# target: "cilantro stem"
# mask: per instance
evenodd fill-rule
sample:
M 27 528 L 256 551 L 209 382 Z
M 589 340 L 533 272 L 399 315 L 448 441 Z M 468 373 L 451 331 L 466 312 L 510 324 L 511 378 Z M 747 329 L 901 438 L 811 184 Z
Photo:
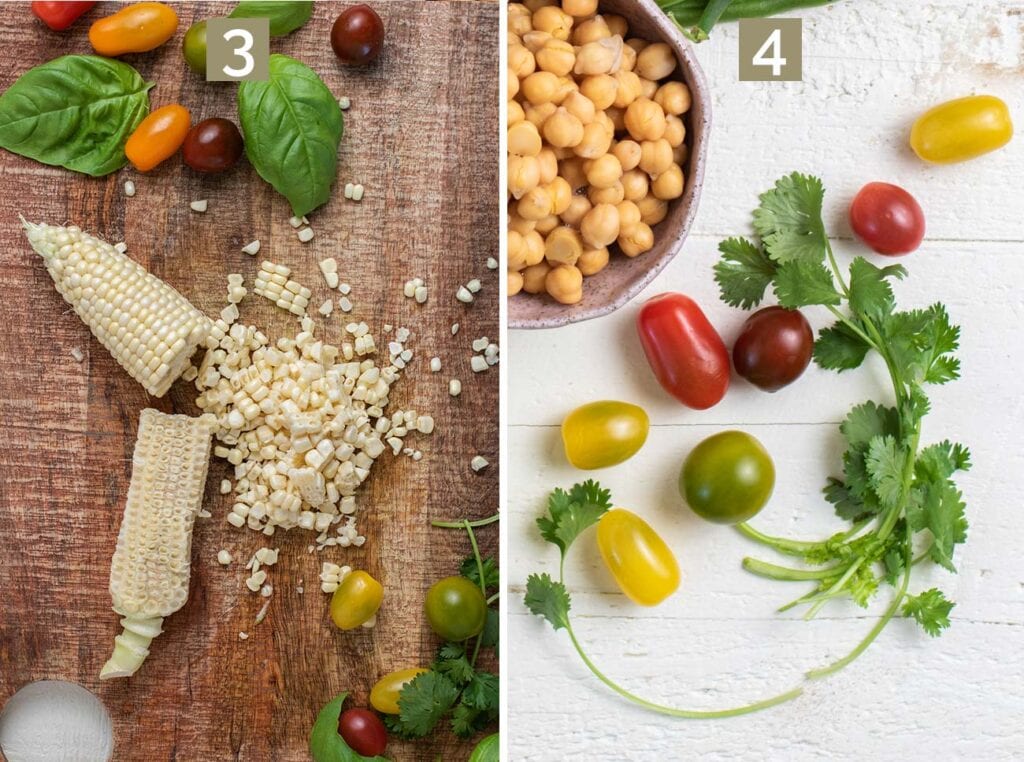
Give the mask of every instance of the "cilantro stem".
M 483 562 L 473 528 L 473 524 L 467 520 L 463 520 L 462 525 L 468 535 L 472 548 L 474 558 L 477 566 L 479 579 L 479 586 L 483 595 L 486 597 L 486 586 Z M 482 633 L 476 637 L 473 653 L 470 663 L 474 668 L 480 651 L 482 640 Z
M 461 520 L 455 521 L 439 520 L 430 522 L 432 526 L 440 528 L 450 528 L 459 529 L 468 526 L 476 528 L 482 527 L 497 522 L 500 518 L 500 514 L 496 513 L 491 516 L 486 518 L 472 521 Z
M 834 275 L 838 282 L 844 295 L 849 299 L 850 295 L 850 290 L 843 278 L 827 235 L 825 238 L 825 246 L 828 259 Z
M 861 556 L 848 567 L 846 572 L 827 590 L 818 595 L 810 597 L 806 602 L 814 604 L 805 615 L 805 620 L 812 619 L 822 607 L 826 603 L 837 595 L 841 593 L 846 584 L 853 575 L 867 559 L 865 556 Z
M 847 531 L 833 536 L 825 541 L 803 541 L 767 535 L 760 532 L 744 521 L 734 526 L 741 534 L 754 541 L 772 548 L 783 554 L 804 558 L 809 553 L 822 548 L 830 543 L 839 544 L 845 543 L 848 539 L 855 536 L 871 521 L 872 516 L 857 522 Z
M 500 592 L 498 592 L 487 598 L 487 605 L 489 605 L 500 599 Z
M 744 569 L 758 576 L 784 581 L 810 581 L 830 578 L 846 567 L 841 564 L 830 566 L 819 569 L 798 569 L 776 565 L 750 557 L 745 557 L 741 563 Z

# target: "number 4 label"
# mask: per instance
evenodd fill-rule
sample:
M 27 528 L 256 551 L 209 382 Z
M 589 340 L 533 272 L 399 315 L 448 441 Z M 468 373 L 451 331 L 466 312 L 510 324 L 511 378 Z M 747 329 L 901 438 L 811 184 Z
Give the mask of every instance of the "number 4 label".
M 269 76 L 269 20 L 265 18 L 220 18 L 207 21 L 207 80 L 214 81 L 268 80 Z
M 739 80 L 744 81 L 798 81 L 802 79 L 802 19 L 746 19 L 739 22 Z

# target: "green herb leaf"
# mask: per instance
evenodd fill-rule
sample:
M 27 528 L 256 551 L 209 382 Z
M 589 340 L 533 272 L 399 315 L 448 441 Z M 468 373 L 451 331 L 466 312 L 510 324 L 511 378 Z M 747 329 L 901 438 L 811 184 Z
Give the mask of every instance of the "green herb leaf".
M 763 250 L 744 238 L 731 238 L 720 243 L 718 248 L 722 256 L 714 268 L 715 280 L 719 285 L 722 299 L 731 306 L 749 309 L 759 304 L 776 271 L 776 266 Z
M 479 742 L 472 752 L 468 762 L 499 762 L 500 752 L 500 737 L 498 733 L 495 733 L 486 737 Z
M 908 596 L 903 607 L 904 616 L 913 617 L 926 633 L 933 637 L 940 635 L 942 631 L 950 626 L 949 615 L 956 604 L 947 600 L 940 590 L 933 588 L 915 596 Z
M 890 266 L 883 269 L 877 267 L 861 257 L 856 257 L 850 265 L 850 308 L 857 314 L 873 320 L 879 320 L 892 313 L 895 303 L 893 291 L 886 277 L 903 278 L 906 274 L 906 269 L 898 265 Z
M 96 177 L 112 173 L 127 164 L 124 148 L 127 139 L 149 112 L 148 91 L 154 84 L 145 82 L 134 68 L 119 61 L 95 56 L 67 55 L 48 62 L 27 71 L 0 96 L 0 147 L 43 163 L 62 167 Z
M 242 0 L 229 15 L 230 18 L 269 18 L 269 32 L 271 36 L 281 36 L 286 35 L 301 27 L 310 19 L 313 7 L 313 0 Z
M 365 757 L 352 750 L 338 732 L 338 720 L 348 693 L 344 692 L 338 695 L 320 711 L 309 736 L 309 749 L 314 762 L 390 762 L 387 758 L 381 756 Z
M 538 575 L 533 573 L 527 579 L 527 589 L 524 599 L 525 604 L 533 614 L 544 617 L 555 629 L 568 628 L 569 622 L 570 599 L 567 590 L 562 582 L 554 581 L 548 573 Z
M 463 691 L 462 702 L 476 709 L 496 713 L 499 705 L 499 679 L 497 675 L 485 672 L 477 672 Z
M 965 541 L 968 527 L 965 515 L 966 507 L 962 499 L 962 493 L 949 481 L 938 484 L 931 484 L 926 492 L 924 506 L 926 525 L 932 534 L 934 542 L 929 552 L 931 559 L 950 571 L 955 571 L 953 560 L 953 546 Z
M 474 675 L 474 670 L 464 650 L 456 656 L 445 656 L 444 649 L 431 666 L 431 669 L 446 676 L 455 684 L 460 687 L 465 685 L 471 681 Z
M 840 426 L 840 430 L 849 447 L 859 449 L 867 448 L 870 442 L 877 437 L 888 435 L 892 437 L 899 436 L 899 420 L 895 409 L 879 405 L 872 401 L 868 401 L 851 409 L 846 418 Z
M 487 724 L 486 714 L 480 710 L 474 708 L 464 703 L 459 703 L 455 707 L 452 713 L 451 724 L 454 733 L 460 737 L 467 738 L 471 736 Z
M 835 287 L 831 273 L 822 263 L 805 260 L 793 260 L 779 266 L 774 281 L 774 290 L 781 306 L 791 309 L 812 305 L 839 305 L 842 298 Z
M 795 172 L 778 180 L 773 188 L 760 196 L 760 207 L 753 213 L 754 227 L 760 236 L 771 259 L 781 264 L 798 261 L 808 264 L 820 264 L 824 259 L 827 247 L 827 239 L 821 215 L 824 192 L 820 179 Z M 821 304 L 834 302 L 804 302 L 804 304 Z
M 398 701 L 401 726 L 408 735 L 414 737 L 421 737 L 430 733 L 439 721 L 451 710 L 458 698 L 459 691 L 455 684 L 445 675 L 432 671 L 419 674 L 402 688 Z
M 845 483 L 838 479 L 830 477 L 826 486 L 823 490 L 826 500 L 834 505 L 836 513 L 841 519 L 856 520 L 868 512 L 860 499 L 848 489 Z
M 268 81 L 245 81 L 240 84 L 238 94 L 239 117 L 244 137 L 246 154 L 260 176 L 289 200 L 294 215 L 301 217 L 328 201 L 336 177 L 338 148 L 343 132 L 342 114 L 336 99 L 317 74 L 300 62 L 281 54 L 272 54 L 269 59 L 270 77 Z
M 814 344 L 813 355 L 815 362 L 822 368 L 840 371 L 856 368 L 862 364 L 870 349 L 870 345 L 843 323 L 838 322 L 831 327 L 821 330 L 817 339 Z
M 874 437 L 869 443 L 865 463 L 871 484 L 883 507 L 894 508 L 900 503 L 904 493 L 904 470 L 907 466 L 907 453 L 891 435 Z
M 500 578 L 498 566 L 493 557 L 488 557 L 483 560 L 482 564 L 484 575 L 484 587 L 489 589 L 498 587 Z M 462 563 L 460 567 L 460 575 L 470 580 L 475 584 L 480 585 L 480 572 L 474 556 L 468 556 Z
M 548 508 L 549 517 L 538 517 L 537 523 L 545 540 L 558 546 L 564 555 L 579 534 L 595 524 L 606 511 L 611 507 L 609 491 L 601 489 L 599 484 L 591 479 L 583 483 L 574 485 L 568 493 L 558 487 L 549 495 Z
M 971 466 L 969 450 L 960 444 L 954 444 L 945 440 L 939 443 L 923 448 L 918 454 L 915 464 L 915 472 L 919 479 L 934 481 L 942 481 L 948 479 L 957 471 L 967 471 Z

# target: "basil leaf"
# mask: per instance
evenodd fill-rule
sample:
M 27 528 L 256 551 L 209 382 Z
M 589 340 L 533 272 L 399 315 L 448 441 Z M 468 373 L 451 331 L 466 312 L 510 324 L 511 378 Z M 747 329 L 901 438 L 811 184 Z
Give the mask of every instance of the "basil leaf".
M 338 732 L 338 722 L 342 706 L 349 693 L 343 692 L 326 705 L 320 712 L 310 734 L 309 741 L 310 752 L 315 762 L 391 762 L 387 758 L 379 756 L 366 757 L 351 749 Z
M 328 201 L 337 170 L 337 150 L 343 131 L 342 112 L 333 95 L 316 73 L 295 59 L 279 54 L 271 54 L 269 65 L 269 79 L 265 81 L 242 81 L 238 93 L 239 117 L 244 137 L 246 154 L 259 175 L 290 201 L 295 216 L 301 217 Z
M 472 752 L 468 762 L 499 762 L 500 745 L 499 740 L 499 734 L 495 733 L 486 737 L 479 742 Z
M 269 18 L 269 32 L 271 36 L 282 36 L 291 33 L 304 25 L 311 17 L 313 1 L 307 1 L 292 2 L 288 0 L 242 0 L 229 15 L 230 18 Z
M 0 97 L 0 147 L 46 164 L 58 166 L 97 177 L 116 171 L 127 163 L 123 144 L 149 112 L 148 91 L 154 83 L 146 83 L 133 67 L 115 60 L 94 56 L 68 55 L 53 60 L 27 71 Z

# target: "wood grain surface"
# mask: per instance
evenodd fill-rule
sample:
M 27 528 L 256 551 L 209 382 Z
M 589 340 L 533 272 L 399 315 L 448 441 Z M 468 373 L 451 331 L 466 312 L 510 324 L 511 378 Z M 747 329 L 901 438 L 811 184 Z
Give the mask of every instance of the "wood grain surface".
M 498 277 L 484 262 L 497 254 L 498 7 L 496 3 L 376 2 L 386 25 L 386 50 L 376 65 L 360 70 L 339 65 L 329 48 L 329 27 L 344 4 L 318 2 L 311 22 L 288 37 L 272 39 L 270 49 L 297 57 L 315 69 L 335 94 L 350 96 L 334 198 L 310 216 L 316 238 L 302 245 L 288 222 L 290 207 L 245 162 L 220 177 L 197 176 L 175 158 L 143 177 L 130 168 L 98 180 L 0 153 L 0 416 L 6 433 L 0 445 L 0 589 L 0 704 L 25 683 L 49 677 L 74 681 L 98 694 L 114 718 L 116 760 L 276 761 L 307 760 L 307 735 L 320 707 L 343 689 L 364 705 L 375 678 L 393 669 L 429 663 L 438 644 L 422 617 L 423 595 L 433 580 L 454 573 L 470 548 L 463 532 L 430 528 L 429 518 L 490 515 L 497 507 L 498 371 L 471 372 L 472 339 L 498 335 Z M 180 380 L 162 400 L 154 400 L 114 362 L 62 300 L 22 235 L 17 214 L 32 220 L 74 224 L 128 245 L 128 253 L 213 316 L 226 304 L 226 275 L 241 272 L 249 288 L 261 258 L 289 265 L 294 278 L 313 289 L 311 313 L 329 293 L 316 262 L 336 256 L 343 281 L 352 283 L 354 312 L 318 320 L 317 334 L 335 343 L 348 319 L 367 320 L 381 345 L 383 324 L 410 327 L 416 359 L 394 389 L 391 407 L 429 412 L 439 421 L 434 435 L 408 441 L 424 451 L 423 461 L 383 454 L 361 492 L 358 525 L 368 538 L 365 547 L 306 553 L 314 534 L 297 529 L 269 538 L 225 523 L 229 500 L 217 491 L 230 466 L 216 459 L 211 467 L 205 506 L 214 515 L 195 524 L 190 601 L 167 622 L 142 670 L 131 679 L 100 684 L 98 674 L 119 628 L 107 588 L 109 565 L 130 476 L 130 459 L 141 408 L 196 413 L 194 387 Z M 234 84 L 206 84 L 184 66 L 179 44 L 191 21 L 224 12 L 224 5 L 174 3 L 181 21 L 175 38 L 154 53 L 123 57 L 157 86 L 150 92 L 152 107 L 182 102 L 197 120 L 217 115 L 237 120 Z M 31 17 L 26 4 L 4 4 L 0 11 L 0 87 L 6 88 L 27 69 L 64 53 L 89 53 L 87 23 L 102 14 L 102 5 L 66 34 L 52 33 Z M 385 584 L 386 600 L 374 630 L 342 634 L 331 625 L 317 576 L 323 560 L 365 568 Z M 275 590 L 265 622 L 252 624 L 263 599 L 245 589 L 243 563 L 260 546 L 281 547 L 280 562 L 268 571 Z M 388 754 L 397 760 L 464 760 L 473 744 L 443 732 L 417 743 L 392 742 Z M 242 305 L 242 320 L 257 324 L 273 337 L 295 334 L 296 320 L 251 293 Z M 403 283 L 418 275 L 431 287 L 429 302 L 421 307 L 402 295 Z M 472 306 L 454 300 L 456 287 L 477 276 L 485 285 Z M 341 189 L 349 180 L 366 186 L 363 202 L 344 201 Z M 497 532 L 493 526 L 479 531 L 484 553 L 497 553 Z M 495 464 L 476 475 L 468 464 L 478 452 Z M 461 377 L 464 392 L 455 400 L 446 393 L 449 377 Z M 237 563 L 225 569 L 215 559 L 221 548 L 232 551 Z M 254 237 L 264 246 L 256 259 L 239 252 Z M 207 214 L 190 212 L 190 200 L 209 199 Z M 426 364 L 436 354 L 443 362 L 442 373 L 430 373 Z M 127 178 L 138 185 L 135 198 L 122 193 Z M 84 350 L 84 363 L 73 360 L 72 347 Z

